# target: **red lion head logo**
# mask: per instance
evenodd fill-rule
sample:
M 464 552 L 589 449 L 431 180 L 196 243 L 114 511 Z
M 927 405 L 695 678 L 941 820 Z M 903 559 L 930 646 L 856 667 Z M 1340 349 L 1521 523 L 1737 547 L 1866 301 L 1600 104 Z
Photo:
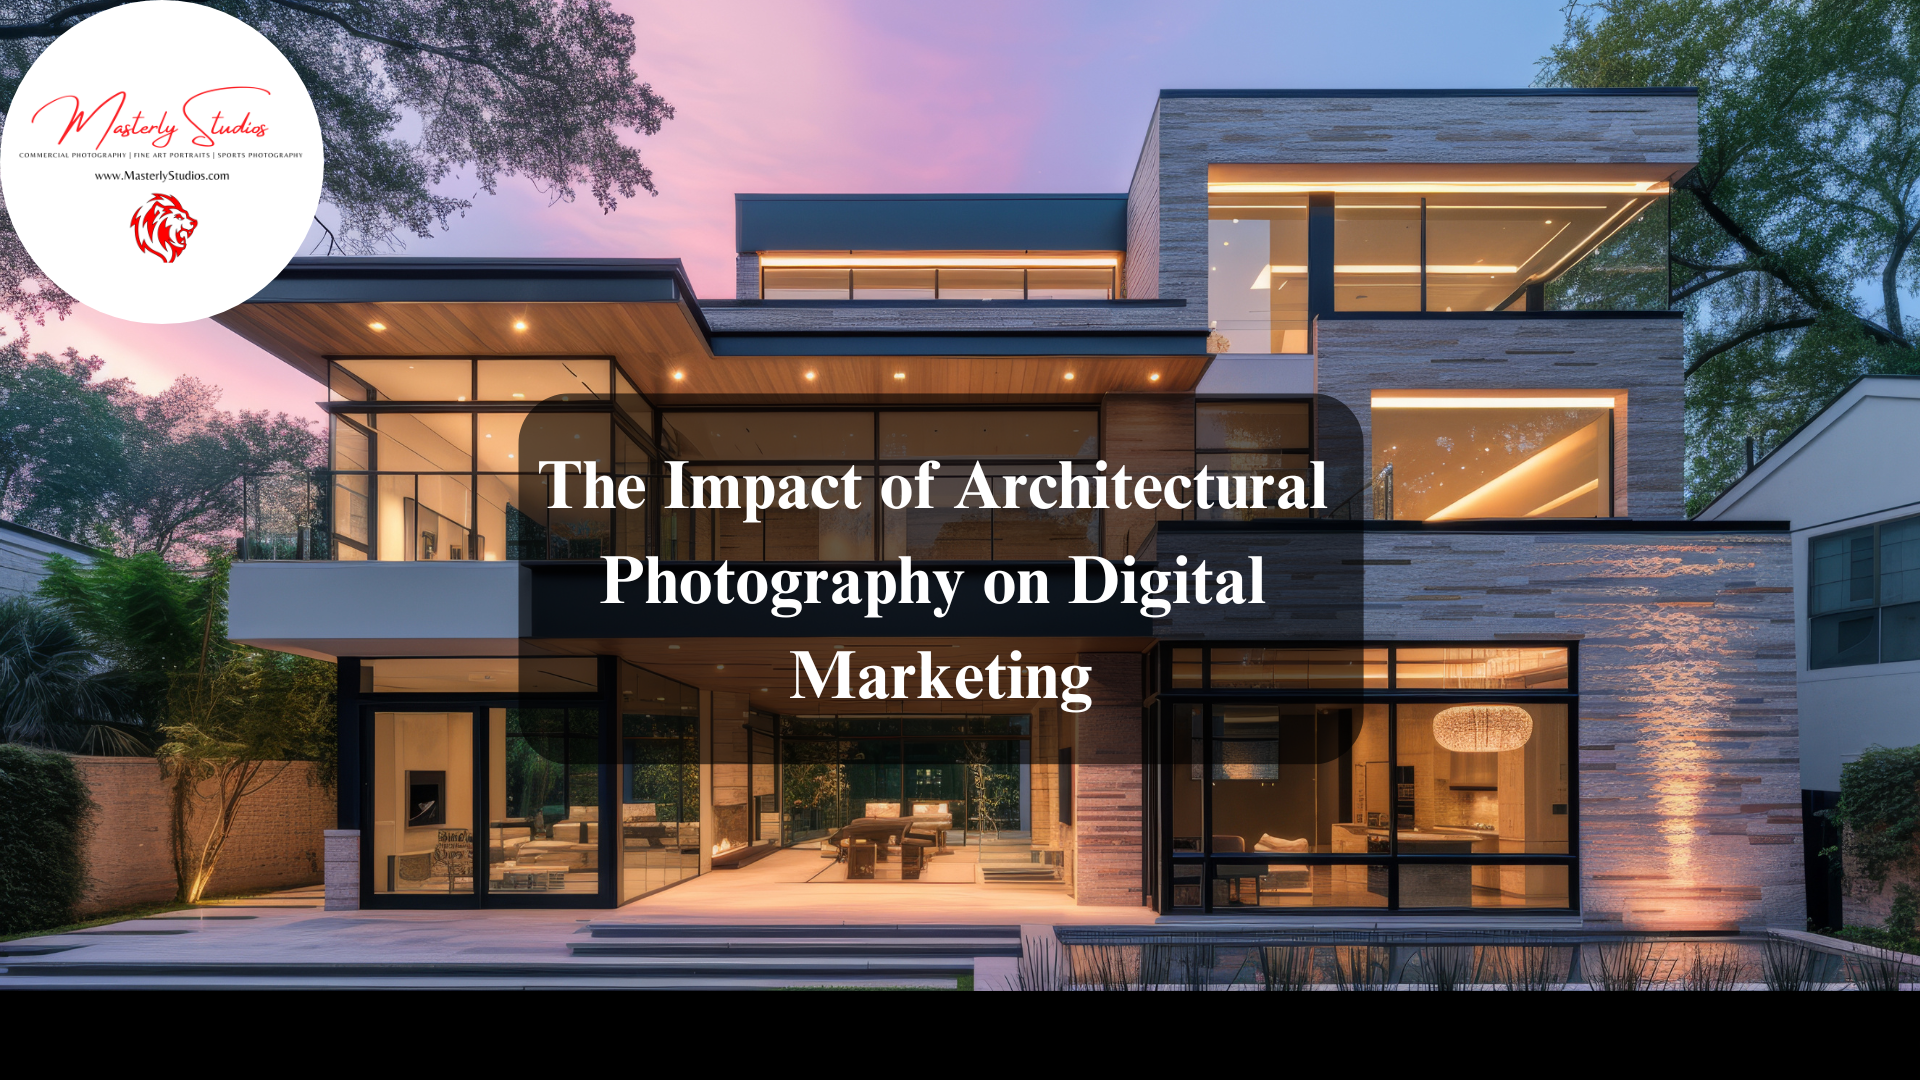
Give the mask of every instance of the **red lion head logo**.
M 138 248 L 152 254 L 167 263 L 172 263 L 183 253 L 189 238 L 198 225 L 174 196 L 155 193 L 134 213 L 131 222 Z

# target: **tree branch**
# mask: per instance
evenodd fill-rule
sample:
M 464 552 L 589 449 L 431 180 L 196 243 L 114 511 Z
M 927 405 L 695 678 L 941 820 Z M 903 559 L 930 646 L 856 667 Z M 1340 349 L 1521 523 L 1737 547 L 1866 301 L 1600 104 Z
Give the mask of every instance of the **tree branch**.
M 123 5 L 131 0 L 91 0 L 84 3 L 73 4 L 54 13 L 37 22 L 0 24 L 0 40 L 17 40 L 39 37 L 57 37 L 73 26 L 61 24 L 70 19 L 76 19 Z
M 1683 371 L 1683 379 L 1691 376 L 1712 358 L 1755 338 L 1777 331 L 1802 328 L 1812 325 L 1817 320 L 1811 316 L 1765 323 L 1744 332 L 1703 352 Z
M 1701 290 L 1744 273 L 1758 270 L 1748 265 L 1729 268 L 1719 274 L 1711 274 L 1695 279 L 1670 294 L 1670 305 L 1679 301 Z
M 473 54 L 458 52 L 413 40 L 392 38 L 357 27 L 342 17 L 320 8 L 294 0 L 269 0 L 274 4 L 333 22 L 344 30 L 351 36 L 396 48 L 423 52 L 484 68 L 492 72 L 520 96 L 525 97 L 525 92 L 514 78 L 494 63 Z M 555 80 L 534 76 L 553 85 L 559 85 Z

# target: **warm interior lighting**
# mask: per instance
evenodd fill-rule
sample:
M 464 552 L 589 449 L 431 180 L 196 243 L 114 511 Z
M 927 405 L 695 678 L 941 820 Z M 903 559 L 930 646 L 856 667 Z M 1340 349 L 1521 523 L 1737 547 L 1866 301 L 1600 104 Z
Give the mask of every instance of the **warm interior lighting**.
M 811 370 L 804 372 L 804 378 L 810 381 L 816 379 L 816 372 Z
M 672 373 L 672 378 L 677 381 L 684 379 L 684 371 L 676 371 Z
M 511 394 L 512 398 L 517 399 L 524 399 L 526 395 L 522 392 L 515 392 Z
M 375 321 L 368 324 L 371 329 L 377 332 L 386 330 L 387 328 L 384 323 Z
M 1209 194 L 1242 195 L 1330 192 L 1337 194 L 1421 194 L 1444 193 L 1477 194 L 1601 194 L 1666 195 L 1670 189 L 1667 181 L 1643 181 L 1543 183 L 1432 181 L 1393 181 L 1291 182 L 1271 181 L 1249 182 L 1213 182 L 1208 185 Z
M 1452 751 L 1466 753 L 1504 752 L 1519 749 L 1530 740 L 1533 724 L 1531 715 L 1520 706 L 1484 704 L 1448 707 L 1436 714 L 1432 722 L 1433 737 L 1440 746 Z
M 1375 396 L 1372 401 L 1372 409 L 1473 409 L 1506 408 L 1615 408 L 1614 397 L 1571 397 L 1565 396 L 1511 397 L 1425 397 Z
M 948 256 L 937 253 L 897 256 L 813 255 L 772 255 L 763 253 L 759 258 L 762 268 L 801 267 L 838 268 L 889 267 L 997 267 L 1010 268 L 1089 267 L 1111 268 L 1119 265 L 1117 256 L 1054 256 L 1013 254 L 1001 256 Z
M 515 321 L 512 327 L 517 331 L 525 331 L 528 327 L 526 322 L 522 321 Z
M 1521 507 L 1533 507 L 1522 516 L 1538 517 L 1599 489 L 1598 477 L 1569 487 L 1569 474 L 1575 475 L 1587 468 L 1599 451 L 1603 422 L 1597 421 L 1560 440 L 1426 518 L 1432 521 L 1511 516 Z
M 899 380 L 904 380 L 907 375 L 903 372 L 896 372 L 893 376 L 894 379 Z
M 1155 382 L 1159 381 L 1161 377 L 1160 373 L 1155 372 L 1149 375 L 1149 381 Z
M 1075 374 L 1072 372 L 1067 372 L 1064 376 L 1065 379 L 1069 381 L 1073 380 L 1075 378 Z

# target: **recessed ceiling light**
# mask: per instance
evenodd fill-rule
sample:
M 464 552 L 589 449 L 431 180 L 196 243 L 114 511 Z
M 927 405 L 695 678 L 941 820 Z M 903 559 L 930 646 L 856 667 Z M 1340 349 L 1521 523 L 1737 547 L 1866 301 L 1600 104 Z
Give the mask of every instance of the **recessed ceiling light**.
M 466 395 L 459 395 L 456 400 L 460 402 L 465 402 L 467 399 Z
M 522 392 L 514 392 L 511 396 L 516 399 L 524 399 L 526 395 Z
M 675 381 L 684 380 L 684 371 L 675 371 L 672 376 Z
M 896 372 L 893 376 L 894 379 L 899 380 L 904 380 L 907 375 L 903 372 Z
M 384 323 L 375 321 L 368 324 L 370 329 L 377 331 L 385 331 L 387 328 Z
M 1150 374 L 1149 379 L 1151 381 L 1157 382 L 1161 378 L 1160 374 L 1158 372 Z
M 1072 372 L 1067 372 L 1064 376 L 1065 379 L 1069 381 L 1073 380 L 1075 378 L 1075 374 Z
M 682 647 L 674 643 L 667 646 L 669 650 L 678 650 Z
M 513 327 L 516 331 L 523 331 L 527 330 L 528 326 L 526 322 L 522 320 L 514 322 Z
M 810 370 L 805 372 L 804 377 L 808 380 L 814 380 L 816 377 L 816 372 Z

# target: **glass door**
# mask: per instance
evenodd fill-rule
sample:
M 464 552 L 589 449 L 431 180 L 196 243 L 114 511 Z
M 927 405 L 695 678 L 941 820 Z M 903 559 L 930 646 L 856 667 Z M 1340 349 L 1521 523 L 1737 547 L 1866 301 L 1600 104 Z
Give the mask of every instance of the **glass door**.
M 377 895 L 414 896 L 473 896 L 475 892 L 475 770 L 473 739 L 474 718 L 472 711 L 376 711 L 372 718 L 372 892 Z
M 601 884 L 599 708 L 592 707 L 498 708 L 489 710 L 487 875 L 489 894 L 598 894 Z

